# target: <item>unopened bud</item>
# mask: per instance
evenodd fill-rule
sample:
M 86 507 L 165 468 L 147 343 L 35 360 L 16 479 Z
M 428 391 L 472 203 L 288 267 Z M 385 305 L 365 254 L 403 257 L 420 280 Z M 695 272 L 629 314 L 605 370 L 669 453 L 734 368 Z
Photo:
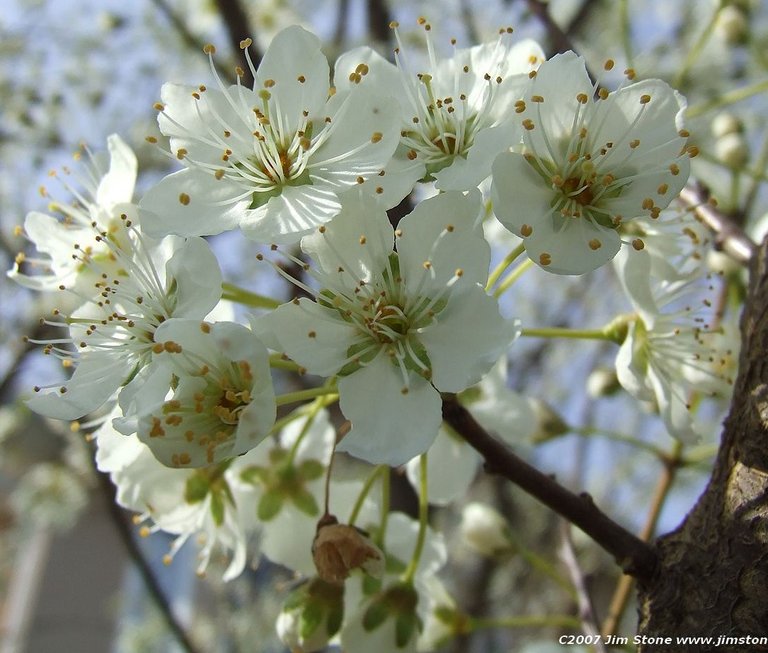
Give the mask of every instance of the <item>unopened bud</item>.
M 618 380 L 615 370 L 603 367 L 599 367 L 592 371 L 587 379 L 587 391 L 590 397 L 595 398 L 603 397 L 612 395 L 621 387 Z
M 715 29 L 718 35 L 729 45 L 736 45 L 744 42 L 749 30 L 749 23 L 745 14 L 742 10 L 733 5 L 727 5 L 720 10 L 717 17 L 715 25 Z
M 514 547 L 509 536 L 509 531 L 507 523 L 503 516 L 486 504 L 475 502 L 466 505 L 463 510 L 460 531 L 465 542 L 472 548 L 483 555 L 489 557 L 494 557 L 500 554 L 512 551 Z
M 535 416 L 536 426 L 534 431 L 531 436 L 531 440 L 535 443 L 539 443 L 556 438 L 569 432 L 570 429 L 568 425 L 552 407 L 545 402 L 536 398 L 528 398 L 529 404 Z
M 744 136 L 740 133 L 731 133 L 717 139 L 715 146 L 715 151 L 716 157 L 726 165 L 733 168 L 738 168 L 744 165 L 749 159 L 749 148 Z
M 720 138 L 728 134 L 743 132 L 743 123 L 738 117 L 731 113 L 727 112 L 721 112 L 712 120 L 711 127 L 711 132 L 716 138 Z

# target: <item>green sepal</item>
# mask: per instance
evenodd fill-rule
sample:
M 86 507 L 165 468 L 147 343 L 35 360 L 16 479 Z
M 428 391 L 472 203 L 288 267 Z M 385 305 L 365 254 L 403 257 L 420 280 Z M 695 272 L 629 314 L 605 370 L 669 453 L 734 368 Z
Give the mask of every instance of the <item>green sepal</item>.
M 396 617 L 395 624 L 395 641 L 397 648 L 403 648 L 411 640 L 418 625 L 418 618 L 416 614 L 412 613 L 401 613 Z
M 210 509 L 214 522 L 217 526 L 221 526 L 224 520 L 225 508 L 224 497 L 225 493 L 221 491 L 211 493 L 211 500 Z
M 300 488 L 293 493 L 291 498 L 295 506 L 302 512 L 312 517 L 317 515 L 319 512 L 319 508 L 316 500 L 312 494 L 307 490 L 303 488 Z
M 362 587 L 363 593 L 367 596 L 373 595 L 381 590 L 382 584 L 382 580 L 374 577 L 368 574 L 364 574 L 361 578 L 362 582 Z
M 243 470 L 240 475 L 241 480 L 246 483 L 253 485 L 261 484 L 265 484 L 270 473 L 265 468 L 257 466 L 252 466 Z
M 343 622 L 344 612 L 343 601 L 339 601 L 337 605 L 329 609 L 326 621 L 326 631 L 329 638 L 334 636 L 341 628 Z
M 277 491 L 268 491 L 260 498 L 257 510 L 257 515 L 260 520 L 264 521 L 268 521 L 274 518 L 280 511 L 283 505 L 283 495 Z
M 317 601 L 308 600 L 305 604 L 300 617 L 300 637 L 306 640 L 313 634 L 322 623 L 325 615 L 323 604 Z
M 315 480 L 323 475 L 325 471 L 325 466 L 320 461 L 313 459 L 309 459 L 301 462 L 299 469 L 300 475 L 307 481 Z
M 363 627 L 367 632 L 371 632 L 383 624 L 390 615 L 390 611 L 385 596 L 376 598 L 366 610 L 363 616 L 362 623 Z
M 200 502 L 205 499 L 210 489 L 210 483 L 208 478 L 204 473 L 196 472 L 186 480 L 184 498 L 187 503 L 192 504 Z

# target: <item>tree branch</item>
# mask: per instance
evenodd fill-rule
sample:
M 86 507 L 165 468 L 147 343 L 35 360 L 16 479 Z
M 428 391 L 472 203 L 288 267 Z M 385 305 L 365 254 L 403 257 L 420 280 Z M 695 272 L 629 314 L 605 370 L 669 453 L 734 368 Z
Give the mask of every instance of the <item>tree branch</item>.
M 552 477 L 544 474 L 517 456 L 506 446 L 491 436 L 477 423 L 473 417 L 454 397 L 443 399 L 443 419 L 475 449 L 484 457 L 486 470 L 504 477 L 516 484 L 529 494 L 581 529 L 606 551 L 613 555 L 619 565 L 626 573 L 640 578 L 651 577 L 655 571 L 657 561 L 654 549 L 604 514 L 594 503 L 587 493 L 577 495 L 558 484 Z
M 248 18 L 239 0 L 216 0 L 216 5 L 226 27 L 232 52 L 237 61 L 237 65 L 242 69 L 244 73 L 241 77 L 241 83 L 246 86 L 253 86 L 254 80 L 240 44 L 242 40 L 254 36 L 254 32 L 249 23 Z M 248 49 L 254 67 L 258 68 L 262 57 L 253 42 Z
M 723 251 L 740 264 L 747 265 L 753 257 L 757 247 L 748 235 L 739 227 L 735 221 L 709 203 L 709 193 L 705 186 L 699 183 L 692 183 L 683 188 L 680 194 L 680 199 L 685 206 L 693 211 L 694 215 L 715 234 L 715 244 L 717 248 Z
M 172 611 L 171 607 L 151 568 L 139 547 L 122 509 L 117 503 L 115 489 L 108 475 L 95 469 L 94 463 L 94 470 L 111 520 L 128 554 L 142 578 L 146 588 L 154 603 L 160 612 L 168 628 L 185 653 L 200 653 L 200 649 L 196 647 L 183 627 L 176 618 Z

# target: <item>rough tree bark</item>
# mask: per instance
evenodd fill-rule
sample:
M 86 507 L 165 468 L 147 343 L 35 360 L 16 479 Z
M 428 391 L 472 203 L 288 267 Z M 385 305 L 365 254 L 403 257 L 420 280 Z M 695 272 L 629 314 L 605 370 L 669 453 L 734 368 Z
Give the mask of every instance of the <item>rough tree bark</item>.
M 720 448 L 709 484 L 693 509 L 678 528 L 657 541 L 658 564 L 656 573 L 651 578 L 639 579 L 639 634 L 651 637 L 683 635 L 710 636 L 768 636 L 768 243 L 767 239 L 752 258 L 749 293 L 742 318 L 742 348 L 730 414 L 725 422 Z M 741 653 L 768 649 L 741 643 L 731 646 L 697 646 L 689 650 Z M 674 644 L 639 646 L 642 652 L 671 653 L 680 651 L 682 647 Z

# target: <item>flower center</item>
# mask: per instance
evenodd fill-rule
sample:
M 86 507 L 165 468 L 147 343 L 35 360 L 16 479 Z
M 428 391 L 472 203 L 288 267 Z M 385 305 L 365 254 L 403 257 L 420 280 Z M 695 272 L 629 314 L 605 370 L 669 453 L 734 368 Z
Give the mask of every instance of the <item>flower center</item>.
M 594 198 L 591 183 L 580 178 L 576 177 L 570 177 L 563 182 L 561 190 L 566 198 L 583 206 L 587 206 L 591 204 Z

